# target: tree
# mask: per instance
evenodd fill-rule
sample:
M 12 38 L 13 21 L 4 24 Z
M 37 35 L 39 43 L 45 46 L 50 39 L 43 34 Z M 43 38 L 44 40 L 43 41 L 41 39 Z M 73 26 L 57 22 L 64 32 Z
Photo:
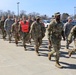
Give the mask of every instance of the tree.
M 21 18 L 24 14 L 26 17 L 26 11 L 22 10 L 20 12 L 20 16 Z

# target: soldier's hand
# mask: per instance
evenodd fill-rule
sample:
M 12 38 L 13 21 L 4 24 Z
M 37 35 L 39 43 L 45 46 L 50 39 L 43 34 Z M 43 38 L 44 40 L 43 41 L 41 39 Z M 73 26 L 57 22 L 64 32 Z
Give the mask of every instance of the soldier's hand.
M 72 43 L 70 42 L 72 41 L 68 40 L 68 44 Z
M 13 32 L 11 29 L 11 34 Z

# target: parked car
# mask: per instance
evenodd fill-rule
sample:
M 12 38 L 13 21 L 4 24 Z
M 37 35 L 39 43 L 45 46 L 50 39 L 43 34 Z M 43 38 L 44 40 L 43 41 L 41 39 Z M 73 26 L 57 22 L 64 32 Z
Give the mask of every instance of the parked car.
M 76 25 L 76 21 L 74 21 L 72 23 L 74 27 Z
M 50 22 L 50 20 L 43 20 L 43 22 L 46 28 L 47 28 Z

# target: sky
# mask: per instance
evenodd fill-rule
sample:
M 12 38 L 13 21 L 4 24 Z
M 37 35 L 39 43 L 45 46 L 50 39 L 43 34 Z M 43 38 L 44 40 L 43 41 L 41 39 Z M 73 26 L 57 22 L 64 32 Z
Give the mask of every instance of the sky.
M 17 6 L 17 2 L 20 2 L 19 7 L 19 11 L 24 10 L 25 10 L 27 14 L 32 12 L 36 12 L 42 14 L 40 15 L 45 15 L 45 14 L 49 16 L 52 16 L 54 13 L 59 12 L 62 14 L 63 13 L 69 13 L 70 15 L 74 15 L 74 14 L 76 10 L 76 8 L 73 7 L 76 7 L 76 0 L 0 0 L 0 10 L 6 11 L 9 10 L 13 11 L 17 14 L 18 13 Z

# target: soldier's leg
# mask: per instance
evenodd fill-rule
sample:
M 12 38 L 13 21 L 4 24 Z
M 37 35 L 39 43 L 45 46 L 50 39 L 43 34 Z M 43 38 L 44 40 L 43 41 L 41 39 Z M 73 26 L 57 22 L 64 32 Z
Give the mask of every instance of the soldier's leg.
M 5 30 L 3 30 L 3 39 L 6 39 L 7 34 Z
M 55 49 L 56 53 L 56 57 L 55 55 L 56 61 L 56 65 L 55 66 L 59 68 L 63 68 L 62 67 L 59 63 L 60 52 L 59 51 L 61 46 L 60 43 L 58 43 Z
M 2 32 L 2 37 L 4 40 L 4 30 L 2 29 L 1 28 Z
M 9 41 L 10 44 L 11 42 L 11 40 L 12 36 L 11 31 L 8 35 Z
M 35 46 L 35 50 L 38 57 L 39 55 L 39 51 L 38 53 L 39 48 L 39 44 L 38 39 L 34 39 L 35 44 L 34 48 Z
M 39 38 L 38 40 L 39 44 L 39 48 L 42 43 L 42 38 Z
M 25 33 L 23 33 L 23 44 L 25 51 L 27 50 L 26 47 L 26 38 L 27 34 Z
M 16 32 L 15 37 L 15 43 L 18 47 L 18 36 Z
M 72 53 L 75 53 L 76 51 L 76 37 L 74 40 L 75 49 L 70 50 L 69 53 L 69 57 L 71 57 Z
M 66 38 L 66 49 L 69 49 L 68 38 Z
M 51 45 L 52 47 L 51 41 L 52 40 L 48 39 L 48 46 L 49 52 L 51 49 Z
M 55 53 L 55 49 L 56 47 L 52 42 L 53 49 L 49 51 L 51 52 L 48 53 L 48 59 L 51 60 L 51 56 Z

